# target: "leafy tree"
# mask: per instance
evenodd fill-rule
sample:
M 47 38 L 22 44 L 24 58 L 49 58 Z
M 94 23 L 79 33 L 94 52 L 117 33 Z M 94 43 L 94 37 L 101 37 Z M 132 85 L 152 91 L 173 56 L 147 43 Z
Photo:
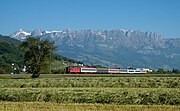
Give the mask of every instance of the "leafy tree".
M 158 74 L 162 74 L 167 73 L 161 68 L 160 67 L 157 71 Z
M 180 73 L 180 71 L 178 69 L 174 69 L 173 67 L 172 73 Z
M 47 67 L 50 62 L 50 59 L 48 57 L 52 52 L 55 48 L 54 46 L 54 42 L 52 42 L 47 39 L 41 40 L 40 37 L 31 37 L 27 38 L 24 42 L 22 42 L 20 46 L 26 49 L 25 55 L 24 57 L 24 61 L 27 65 L 27 71 L 28 73 L 32 73 L 32 78 L 35 78 L 40 76 L 41 71 Z
M 2 68 L 0 68 L 0 74 L 5 74 L 6 73 L 4 69 Z

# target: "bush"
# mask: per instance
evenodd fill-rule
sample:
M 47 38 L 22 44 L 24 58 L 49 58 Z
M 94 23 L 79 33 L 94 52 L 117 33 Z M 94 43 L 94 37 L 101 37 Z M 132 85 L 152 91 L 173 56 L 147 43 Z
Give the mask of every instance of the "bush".
M 65 74 L 66 72 L 67 71 L 63 68 L 59 69 L 56 69 L 52 70 L 52 73 L 55 74 Z
M 2 68 L 0 68 L 0 74 L 5 74 L 7 72 Z

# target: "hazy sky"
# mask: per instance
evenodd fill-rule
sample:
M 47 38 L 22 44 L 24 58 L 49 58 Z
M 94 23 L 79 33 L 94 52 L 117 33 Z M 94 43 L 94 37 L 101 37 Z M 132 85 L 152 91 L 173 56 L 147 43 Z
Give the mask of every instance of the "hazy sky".
M 166 37 L 176 37 L 180 38 L 180 0 L 0 0 L 0 34 L 9 35 L 17 30 L 21 28 L 27 30 L 31 31 L 37 28 L 44 30 L 61 30 L 65 28 L 68 28 L 76 30 L 87 29 L 109 29 L 107 30 L 116 29 L 130 29 L 135 30 L 156 32 Z

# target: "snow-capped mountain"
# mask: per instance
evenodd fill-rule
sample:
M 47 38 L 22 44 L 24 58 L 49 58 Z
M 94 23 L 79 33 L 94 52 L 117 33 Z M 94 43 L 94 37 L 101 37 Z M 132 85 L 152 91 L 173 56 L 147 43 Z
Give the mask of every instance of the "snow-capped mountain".
M 31 32 L 26 31 L 22 29 L 17 30 L 15 33 L 14 33 L 10 35 L 11 37 L 19 40 L 23 40 L 30 36 L 31 36 Z
M 120 29 L 114 30 L 74 30 L 66 29 L 59 31 L 42 31 L 39 29 L 35 29 L 37 30 L 31 32 L 25 31 L 21 29 L 12 34 L 11 37 L 19 40 L 23 40 L 28 37 L 40 36 L 40 37 L 49 39 L 55 41 L 56 46 L 58 46 L 57 53 L 69 57 L 85 62 L 83 63 L 96 64 L 100 64 L 106 66 L 110 66 L 114 65 L 118 67 L 140 67 L 159 68 L 164 67 L 165 69 L 176 68 L 180 68 L 180 38 L 164 38 L 156 33 L 152 32 L 145 32 L 129 30 Z

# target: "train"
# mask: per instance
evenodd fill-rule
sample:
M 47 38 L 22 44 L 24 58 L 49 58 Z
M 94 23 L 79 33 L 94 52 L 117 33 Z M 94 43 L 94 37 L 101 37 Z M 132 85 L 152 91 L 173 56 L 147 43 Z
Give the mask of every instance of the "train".
M 143 68 L 129 69 L 113 68 L 101 68 L 89 67 L 85 66 L 77 67 L 70 66 L 66 68 L 66 73 L 77 74 L 144 74 L 150 72 L 151 72 L 151 70 L 146 68 Z

